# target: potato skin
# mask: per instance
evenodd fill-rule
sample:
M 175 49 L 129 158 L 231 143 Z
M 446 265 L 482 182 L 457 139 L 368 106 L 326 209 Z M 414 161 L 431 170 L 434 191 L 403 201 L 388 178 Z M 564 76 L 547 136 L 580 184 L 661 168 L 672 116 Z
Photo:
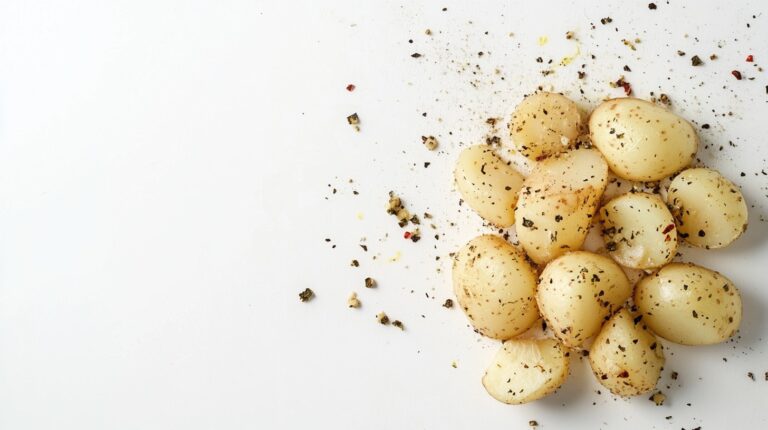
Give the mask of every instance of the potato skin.
M 514 224 L 514 208 L 524 179 L 519 173 L 497 156 L 488 145 L 476 145 L 463 150 L 460 154 L 454 171 L 454 175 L 457 187 L 464 201 L 479 215 L 487 221 L 498 227 L 508 227 Z
M 523 253 L 500 237 L 492 235 L 482 235 L 468 242 L 455 256 L 453 266 L 453 288 L 459 304 L 476 330 L 483 335 L 496 339 L 505 340 L 522 333 L 532 326 L 539 317 L 535 300 L 536 272 Z
M 504 343 L 487 369 L 482 381 L 483 385 L 491 396 L 504 403 L 511 404 L 521 404 L 530 402 L 549 395 L 562 385 L 568 375 L 569 367 L 569 361 L 566 348 L 555 339 L 512 339 Z
M 555 335 L 559 339 L 568 347 L 577 348 L 599 331 L 602 325 L 632 294 L 632 287 L 622 269 L 608 257 L 584 251 L 576 251 L 561 256 L 549 263 L 541 274 L 536 297 L 540 312 Z
M 532 260 L 538 264 L 545 263 L 569 251 L 576 250 L 582 246 L 601 196 L 607 183 L 608 166 L 606 162 L 599 152 L 593 149 L 578 149 L 562 153 L 538 162 L 523 184 L 515 211 L 515 223 L 517 235 L 521 245 Z
M 644 278 L 637 284 L 634 296 L 634 301 L 646 324 L 658 335 L 670 341 L 686 345 L 706 345 L 720 343 L 730 338 L 738 330 L 742 316 L 742 305 L 739 291 L 729 279 L 714 271 L 689 263 L 671 263 L 652 275 Z
M 528 159 L 538 160 L 565 151 L 573 144 L 581 131 L 583 119 L 580 110 L 576 104 L 566 97 L 559 94 L 547 92 L 538 92 L 524 98 L 513 113 L 510 125 L 510 135 L 518 151 Z
M 589 360 L 593 371 L 599 382 L 613 393 L 622 396 L 632 396 L 646 393 L 654 389 L 660 376 L 665 361 L 662 345 L 648 329 L 640 316 L 634 317 L 626 308 L 622 308 L 607 321 L 594 341 L 590 351 Z
M 663 200 L 657 195 L 645 193 L 627 193 L 611 200 L 599 210 L 599 217 L 602 227 L 603 237 L 610 255 L 621 265 L 636 269 L 650 269 L 662 266 L 668 263 L 674 258 L 678 243 L 674 219 Z
M 688 166 L 692 161 L 698 148 L 699 140 L 694 128 L 687 121 L 667 110 L 654 104 L 636 98 L 618 98 L 605 101 L 594 110 L 589 119 L 590 136 L 593 143 L 604 155 L 612 171 L 621 178 L 640 181 L 654 181 L 662 179 Z
M 748 221 L 748 209 L 744 198 L 738 187 L 715 170 L 703 168 L 692 168 L 682 172 L 674 178 L 669 187 L 667 201 L 677 224 L 678 231 L 685 241 L 695 246 L 707 248 L 719 248 L 727 246 L 734 241 L 746 230 Z

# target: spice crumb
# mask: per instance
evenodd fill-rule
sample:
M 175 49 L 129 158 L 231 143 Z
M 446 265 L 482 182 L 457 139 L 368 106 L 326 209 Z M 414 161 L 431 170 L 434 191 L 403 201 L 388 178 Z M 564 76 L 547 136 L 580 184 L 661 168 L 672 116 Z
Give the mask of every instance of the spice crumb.
M 742 75 L 740 71 L 736 70 L 734 70 L 730 73 L 738 80 L 740 80 L 742 79 Z
M 380 313 L 376 315 L 376 318 L 379 323 L 383 325 L 388 325 L 390 321 L 389 322 L 389 318 L 384 312 L 380 312 Z
M 703 64 L 703 62 L 698 55 L 694 55 L 691 59 L 692 66 L 699 66 Z
M 649 397 L 649 400 L 653 401 L 657 406 L 659 406 L 663 405 L 664 401 L 666 400 L 666 396 L 662 393 L 658 392 Z
M 672 371 L 670 377 L 671 375 L 671 379 L 676 380 L 677 380 L 679 375 L 678 372 L 674 371 Z
M 358 308 L 361 306 L 361 302 L 359 300 L 357 296 L 357 293 L 353 292 L 352 292 L 347 301 L 348 307 L 351 308 Z
M 452 308 L 454 304 L 452 299 L 446 299 L 443 305 L 442 306 L 448 309 Z M 768 378 L 768 371 L 766 374 Z
M 400 330 L 404 330 L 404 325 L 401 321 L 397 320 L 394 320 L 392 323 L 393 326 L 399 328 Z
M 424 145 L 427 149 L 431 151 L 435 150 L 438 146 L 438 142 L 436 138 L 433 136 L 421 136 L 422 141 Z
M 360 265 L 358 260 L 354 259 L 353 259 L 350 264 L 353 267 L 359 267 Z
M 756 379 L 753 373 L 754 372 L 748 372 L 747 374 L 748 378 L 749 378 L 753 381 L 757 380 Z
M 299 293 L 299 297 L 301 302 L 307 302 L 313 299 L 315 295 L 313 291 L 309 288 L 306 288 L 305 290 Z
M 410 57 L 415 58 L 420 58 L 422 55 L 419 53 L 414 53 L 410 55 L 412 56 Z
M 376 281 L 372 278 L 370 277 L 366 277 L 364 281 L 366 289 L 367 288 L 373 288 L 377 286 L 377 285 Z
M 357 87 L 353 84 L 350 84 L 346 86 L 346 90 L 350 92 L 354 91 L 356 88 Z
M 530 420 L 528 424 L 529 424 L 530 427 L 537 427 L 539 425 L 537 421 L 535 420 Z
M 360 121 L 359 117 L 357 113 L 350 114 L 347 118 L 348 123 L 353 126 L 356 131 L 360 131 L 360 126 L 359 128 Z
M 651 10 L 655 10 L 657 9 L 657 5 L 654 3 L 650 3 L 649 2 L 648 7 Z

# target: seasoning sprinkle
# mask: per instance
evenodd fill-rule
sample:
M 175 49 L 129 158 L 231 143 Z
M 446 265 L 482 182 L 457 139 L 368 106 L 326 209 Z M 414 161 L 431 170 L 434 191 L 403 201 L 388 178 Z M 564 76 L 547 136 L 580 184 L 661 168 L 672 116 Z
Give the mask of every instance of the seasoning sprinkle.
M 346 90 L 350 92 L 353 92 L 356 88 L 357 87 L 353 84 L 350 84 L 346 86 Z
M 401 321 L 397 320 L 394 320 L 392 323 L 393 326 L 399 328 L 400 330 L 404 330 L 404 325 Z
M 738 80 L 740 80 L 742 79 L 742 75 L 740 71 L 736 70 L 734 70 L 730 73 Z
M 692 66 L 699 66 L 703 64 L 703 62 L 698 55 L 694 55 L 691 59 Z
M 380 313 L 376 315 L 376 318 L 379 323 L 383 325 L 388 325 L 390 321 L 388 316 L 383 312 L 380 312 Z
M 452 308 L 454 304 L 452 299 L 446 299 L 443 305 L 442 305 L 443 307 L 448 309 Z M 767 374 L 768 376 L 768 373 Z
M 438 142 L 436 138 L 433 136 L 421 136 L 422 141 L 424 145 L 427 149 L 431 151 L 435 150 L 438 146 Z
M 377 286 L 377 284 L 375 280 L 374 279 L 370 277 L 366 277 L 364 281 L 365 288 L 373 288 Z
M 357 294 L 354 292 L 352 292 L 347 301 L 348 307 L 351 308 L 359 308 L 361 305 L 361 303 L 357 297 Z
M 415 58 L 420 58 L 422 55 L 419 53 L 414 53 L 410 55 L 412 56 L 410 57 Z
M 663 405 L 664 401 L 666 400 L 666 396 L 662 393 L 658 392 L 649 397 L 649 400 L 653 401 L 656 405 L 656 406 L 660 406 Z
M 315 294 L 314 293 L 310 288 L 306 288 L 305 290 L 298 294 L 301 302 L 307 302 L 314 298 Z

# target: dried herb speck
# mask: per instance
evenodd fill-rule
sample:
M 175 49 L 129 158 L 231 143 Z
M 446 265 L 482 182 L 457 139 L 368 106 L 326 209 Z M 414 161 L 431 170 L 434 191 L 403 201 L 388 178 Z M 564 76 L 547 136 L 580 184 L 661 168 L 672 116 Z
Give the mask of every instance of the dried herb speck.
M 305 290 L 298 294 L 301 302 L 307 302 L 314 298 L 315 294 L 314 293 L 310 288 L 306 288 Z

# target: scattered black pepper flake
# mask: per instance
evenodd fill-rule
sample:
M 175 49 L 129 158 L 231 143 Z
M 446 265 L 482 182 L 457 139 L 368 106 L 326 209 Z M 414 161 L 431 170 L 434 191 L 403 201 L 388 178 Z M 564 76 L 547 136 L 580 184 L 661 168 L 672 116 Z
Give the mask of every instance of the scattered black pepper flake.
M 691 59 L 691 62 L 692 66 L 699 66 L 703 64 L 703 62 L 698 55 L 694 55 Z
M 586 77 L 586 73 L 582 71 L 578 71 L 577 73 L 578 79 L 584 79 Z M 768 85 L 766 88 L 766 92 L 768 92 Z
M 360 265 L 358 260 L 354 259 L 350 263 L 352 267 L 359 267 Z
M 414 53 L 410 55 L 412 56 L 410 57 L 415 58 L 420 58 L 422 55 L 419 53 Z
M 751 379 L 753 381 L 757 380 L 756 379 L 753 373 L 754 372 L 748 372 L 747 375 L 747 377 Z
M 370 277 L 366 277 L 364 281 L 365 288 L 373 288 L 377 286 L 377 284 L 375 280 L 374 279 Z
M 405 329 L 404 325 L 401 321 L 397 320 L 395 320 L 391 322 L 393 326 L 400 329 L 400 330 L 404 330 Z
M 698 236 L 701 237 L 705 237 L 706 233 L 705 234 L 704 230 L 699 230 L 698 232 Z
M 452 299 L 446 299 L 442 306 L 447 309 L 448 309 L 452 308 L 454 304 Z
M 702 124 L 701 127 L 703 129 L 710 129 L 710 124 L 706 123 L 704 124 Z
M 617 249 L 617 245 L 616 242 L 612 241 L 611 241 L 607 243 L 606 244 L 606 249 L 610 252 L 614 251 Z
M 591 278 L 591 281 L 594 282 L 600 282 L 600 278 L 597 274 L 593 274 Z
M 563 219 L 563 218 L 560 214 L 556 214 L 555 217 L 555 221 L 558 222 L 562 221 Z
M 530 420 L 529 423 L 528 423 L 530 427 L 536 427 L 538 426 L 538 422 L 535 420 Z
M 670 376 L 672 380 L 677 380 L 679 375 L 678 372 L 674 371 L 672 371 Z
M 623 68 L 623 70 L 627 72 L 631 72 L 631 70 L 629 66 L 628 65 L 624 65 Z
M 693 318 L 698 318 L 698 313 L 694 310 L 692 310 L 692 314 Z
M 684 51 L 678 50 L 677 53 L 680 56 L 684 56 L 687 54 Z
M 383 312 L 381 312 L 375 316 L 380 324 L 385 325 L 389 324 L 390 321 L 388 316 Z
M 654 3 L 650 3 L 649 2 L 648 7 L 651 10 L 655 10 L 657 9 L 657 5 Z
M 633 323 L 636 325 L 641 321 L 643 317 L 642 315 L 638 315 L 633 319 Z
M 533 221 L 525 218 L 523 218 L 522 225 L 527 228 L 530 228 L 534 226 L 534 225 Z
M 612 18 L 609 17 L 605 17 L 600 19 L 601 24 L 605 25 L 612 22 Z
M 306 288 L 305 290 L 299 293 L 299 297 L 301 302 L 307 302 L 314 298 L 315 294 L 314 293 L 310 288 Z

